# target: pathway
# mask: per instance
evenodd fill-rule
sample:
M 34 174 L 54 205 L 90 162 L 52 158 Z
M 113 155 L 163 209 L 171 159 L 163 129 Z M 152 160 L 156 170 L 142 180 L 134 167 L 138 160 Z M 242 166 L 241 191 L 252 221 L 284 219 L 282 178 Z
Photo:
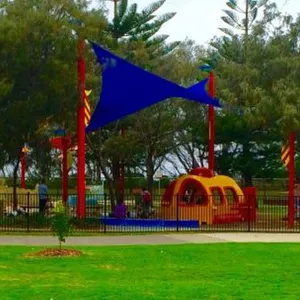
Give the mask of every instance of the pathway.
M 201 233 L 197 234 L 162 234 L 121 236 L 94 236 L 68 237 L 66 245 L 102 246 L 117 245 L 141 245 L 176 244 L 185 244 L 190 243 L 199 244 L 233 242 L 237 242 L 241 243 L 252 242 L 280 243 L 285 242 L 300 243 L 300 234 L 295 233 L 291 234 L 283 234 L 249 233 L 222 233 L 206 234 Z M 26 236 L 28 235 L 18 236 L 8 235 L 6 236 L 0 236 L 0 245 L 9 245 L 46 246 L 57 245 L 57 239 L 51 236 Z

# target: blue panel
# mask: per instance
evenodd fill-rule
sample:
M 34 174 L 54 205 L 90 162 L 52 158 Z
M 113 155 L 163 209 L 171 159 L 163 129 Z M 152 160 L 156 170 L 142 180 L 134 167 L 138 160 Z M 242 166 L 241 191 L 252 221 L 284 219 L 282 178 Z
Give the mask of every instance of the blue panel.
M 183 98 L 205 104 L 210 104 L 219 107 L 220 105 L 219 101 L 210 97 L 205 89 L 207 79 L 197 84 L 190 88 L 185 88 L 142 69 L 134 65 L 104 49 L 96 44 L 92 43 L 93 49 L 102 68 L 102 90 L 100 99 L 92 116 L 89 124 L 86 130 L 88 132 L 94 131 L 103 126 L 166 99 L 176 97 Z
M 198 228 L 199 226 L 199 221 L 197 220 L 192 220 L 188 221 L 182 220 L 177 222 L 176 220 L 171 220 L 149 219 L 122 219 L 114 218 L 106 217 L 108 218 L 101 217 L 100 219 L 100 223 L 112 226 L 129 226 L 150 227 L 157 227 L 172 228 L 176 228 L 177 226 L 181 228 Z

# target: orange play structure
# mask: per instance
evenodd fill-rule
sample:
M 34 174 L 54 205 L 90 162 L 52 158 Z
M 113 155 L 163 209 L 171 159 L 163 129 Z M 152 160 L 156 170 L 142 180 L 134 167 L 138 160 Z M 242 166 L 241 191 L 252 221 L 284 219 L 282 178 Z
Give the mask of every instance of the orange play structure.
M 165 192 L 162 198 L 161 205 L 162 218 L 173 220 L 175 219 L 184 220 L 199 220 L 199 225 L 208 225 L 239 222 L 256 220 L 256 193 L 255 188 L 251 187 L 242 190 L 232 178 L 225 176 L 217 175 L 211 170 L 204 168 L 197 168 L 192 170 L 189 174 L 180 177 L 171 183 Z

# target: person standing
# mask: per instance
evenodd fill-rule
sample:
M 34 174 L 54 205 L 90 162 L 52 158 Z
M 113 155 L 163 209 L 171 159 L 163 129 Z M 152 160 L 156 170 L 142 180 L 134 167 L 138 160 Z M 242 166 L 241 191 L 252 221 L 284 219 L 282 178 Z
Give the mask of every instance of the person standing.
M 145 188 L 143 188 L 142 195 L 142 202 L 143 212 L 143 216 L 147 218 L 150 215 L 151 211 L 151 195 L 149 191 Z
M 48 187 L 47 187 L 45 179 L 43 178 L 41 181 L 41 185 L 40 183 L 38 187 L 39 201 L 39 212 L 41 213 L 45 213 L 47 201 L 48 201 Z

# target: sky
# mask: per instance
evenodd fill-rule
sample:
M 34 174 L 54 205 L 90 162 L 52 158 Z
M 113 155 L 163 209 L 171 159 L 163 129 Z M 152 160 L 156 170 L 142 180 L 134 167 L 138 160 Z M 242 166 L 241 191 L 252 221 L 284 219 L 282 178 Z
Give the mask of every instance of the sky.
M 169 41 L 175 41 L 173 40 L 183 41 L 186 37 L 195 40 L 198 44 L 205 45 L 215 36 L 220 34 L 220 32 L 217 28 L 224 27 L 224 23 L 221 19 L 223 9 L 226 9 L 226 0 L 167 0 L 163 7 L 157 13 L 173 12 L 177 13 L 175 17 L 162 27 L 160 33 L 169 35 Z M 275 0 L 275 1 L 282 12 L 286 12 L 295 16 L 300 12 L 300 0 Z M 129 0 L 129 4 L 137 3 L 140 10 L 150 4 L 154 0 Z M 111 2 L 108 1 L 106 5 L 112 11 L 113 6 Z

